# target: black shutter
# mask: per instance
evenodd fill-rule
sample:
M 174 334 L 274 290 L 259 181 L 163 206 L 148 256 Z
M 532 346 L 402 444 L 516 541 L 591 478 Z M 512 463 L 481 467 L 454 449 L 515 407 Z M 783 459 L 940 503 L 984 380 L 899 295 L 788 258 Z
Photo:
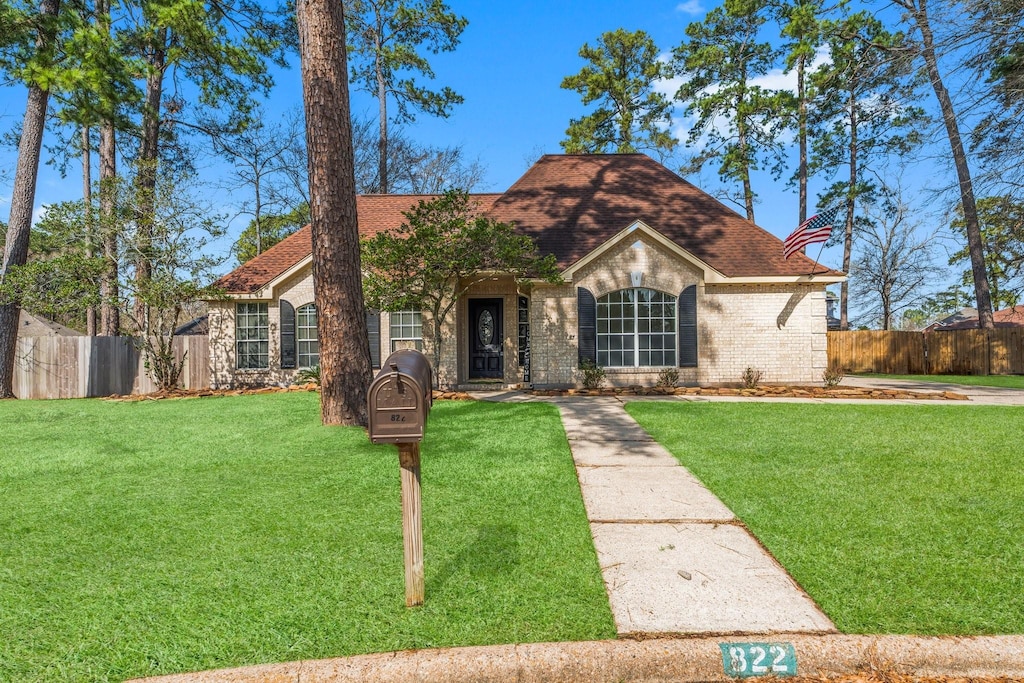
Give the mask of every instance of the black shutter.
M 697 300 L 696 295 L 697 289 L 696 285 L 691 285 L 683 289 L 679 296 L 677 309 L 678 321 L 679 355 L 679 367 L 697 367 L 698 363 L 697 344 Z
M 588 360 L 595 365 L 597 364 L 596 333 L 596 300 L 592 292 L 584 288 L 577 288 L 578 302 L 577 312 L 578 316 L 578 335 L 579 361 L 581 365 Z
M 279 303 L 280 316 L 281 362 L 281 369 L 293 369 L 297 367 L 296 336 L 296 316 L 294 306 L 282 298 Z
M 381 340 L 380 317 L 380 312 L 375 310 L 368 309 L 366 313 L 366 322 L 370 349 L 371 367 L 375 368 L 379 368 L 381 364 Z

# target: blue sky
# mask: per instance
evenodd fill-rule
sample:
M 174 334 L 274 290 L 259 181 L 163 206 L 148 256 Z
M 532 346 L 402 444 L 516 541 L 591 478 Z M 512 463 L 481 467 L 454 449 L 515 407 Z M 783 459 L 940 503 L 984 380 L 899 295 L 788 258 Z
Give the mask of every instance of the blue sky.
M 472 0 L 448 0 L 452 9 L 470 20 L 455 52 L 429 56 L 437 77 L 435 84 L 451 86 L 466 99 L 447 120 L 421 116 L 405 129 L 412 139 L 437 146 L 459 145 L 470 158 L 478 158 L 487 171 L 482 191 L 502 191 L 511 185 L 540 153 L 557 153 L 570 118 L 585 113 L 578 94 L 559 88 L 562 78 L 578 71 L 584 65 L 577 52 L 584 42 L 594 42 L 601 33 L 621 27 L 646 30 L 664 53 L 681 42 L 688 22 L 701 19 L 715 3 L 701 4 L 701 0 L 587 1 L 522 0 L 514 3 Z M 762 174 L 754 183 L 761 200 L 756 209 L 758 224 L 781 238 L 797 225 L 798 207 L 795 190 Z M 81 180 L 76 168 L 63 180 L 50 165 L 41 169 L 36 207 L 55 201 L 81 198 Z M 297 66 L 275 73 L 277 85 L 266 105 L 269 119 L 301 105 L 301 84 Z M 0 130 L 7 130 L 21 118 L 25 94 L 22 88 L 0 89 Z M 220 162 L 205 160 L 201 178 L 216 203 L 227 214 L 235 198 L 216 188 Z M 375 117 L 376 103 L 365 94 L 353 90 L 352 105 L 354 113 Z M 704 189 L 714 190 L 717 181 L 713 169 L 688 179 Z M 0 216 L 7 217 L 10 177 L 0 179 Z M 7 147 L 0 149 L 0 168 L 13 170 L 16 151 Z M 838 249 L 828 249 L 821 258 L 824 264 L 838 268 L 842 257 Z M 815 191 L 827 182 L 823 178 L 811 186 L 809 211 L 813 212 Z M 790 78 L 778 73 L 769 76 L 769 85 L 778 86 Z M 231 226 L 231 239 L 243 228 L 241 220 Z M 685 121 L 678 120 L 677 137 L 685 136 Z M 223 240 L 218 247 L 226 253 L 231 241 Z

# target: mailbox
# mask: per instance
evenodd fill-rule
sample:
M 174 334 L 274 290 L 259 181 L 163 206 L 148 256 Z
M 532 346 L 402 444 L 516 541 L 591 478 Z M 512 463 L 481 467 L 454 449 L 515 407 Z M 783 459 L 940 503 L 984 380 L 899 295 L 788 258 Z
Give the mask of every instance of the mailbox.
M 382 364 L 382 368 L 370 385 L 368 396 L 369 437 L 373 443 L 419 443 L 423 438 L 426 420 L 432 403 L 432 375 L 429 363 L 423 354 L 416 350 L 404 349 L 393 352 Z

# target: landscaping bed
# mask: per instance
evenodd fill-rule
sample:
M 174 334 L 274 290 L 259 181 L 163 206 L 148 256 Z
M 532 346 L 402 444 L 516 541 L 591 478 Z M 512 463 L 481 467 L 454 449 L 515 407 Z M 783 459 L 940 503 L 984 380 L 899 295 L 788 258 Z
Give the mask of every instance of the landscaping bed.
M 955 400 L 959 401 L 970 400 L 968 396 L 955 392 L 944 391 L 938 392 L 925 392 L 890 389 L 871 389 L 848 387 L 834 387 L 828 388 L 816 386 L 784 385 L 763 385 L 752 389 L 731 387 L 621 387 L 596 389 L 532 390 L 528 393 L 539 396 L 713 396 L 792 398 L 874 399 Z
M 107 397 L 103 400 L 122 402 L 130 402 L 208 397 L 218 397 L 274 394 L 304 392 L 319 392 L 319 384 L 311 383 L 282 386 L 256 387 L 240 387 L 228 389 L 177 389 L 169 391 L 162 391 L 145 394 L 117 395 Z M 435 391 L 433 393 L 433 400 L 472 400 L 471 394 L 461 392 Z

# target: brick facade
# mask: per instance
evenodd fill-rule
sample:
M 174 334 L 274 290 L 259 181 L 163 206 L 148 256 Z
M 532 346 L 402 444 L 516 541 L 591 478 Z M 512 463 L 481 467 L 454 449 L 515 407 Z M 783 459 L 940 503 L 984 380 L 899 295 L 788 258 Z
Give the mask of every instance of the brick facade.
M 682 384 L 737 383 L 748 366 L 762 371 L 764 382 L 818 382 L 826 363 L 826 309 L 824 284 L 790 282 L 765 284 L 708 284 L 699 266 L 643 233 L 627 236 L 571 275 L 572 280 L 563 284 L 532 283 L 520 287 L 512 277 L 497 277 L 472 285 L 446 319 L 442 329 L 440 383 L 443 387 L 466 386 L 469 381 L 469 300 L 478 298 L 501 299 L 503 308 L 504 385 L 518 385 L 524 380 L 518 352 L 518 298 L 525 295 L 529 300 L 531 383 L 539 387 L 566 387 L 578 384 L 577 287 L 588 288 L 596 298 L 634 286 L 633 275 L 639 274 L 640 286 L 676 296 L 687 286 L 697 285 L 698 367 L 679 369 Z M 240 370 L 235 367 L 234 302 L 210 302 L 211 380 L 216 387 L 258 384 L 288 384 L 298 371 L 280 369 L 280 297 L 298 307 L 313 301 L 311 270 L 308 266 L 275 287 L 275 299 L 267 300 L 270 332 L 269 368 L 265 370 Z M 616 386 L 655 384 L 660 368 L 607 368 L 607 383 Z M 434 335 L 430 314 L 423 313 L 423 351 L 433 363 Z M 381 359 L 391 351 L 390 315 L 381 313 Z

